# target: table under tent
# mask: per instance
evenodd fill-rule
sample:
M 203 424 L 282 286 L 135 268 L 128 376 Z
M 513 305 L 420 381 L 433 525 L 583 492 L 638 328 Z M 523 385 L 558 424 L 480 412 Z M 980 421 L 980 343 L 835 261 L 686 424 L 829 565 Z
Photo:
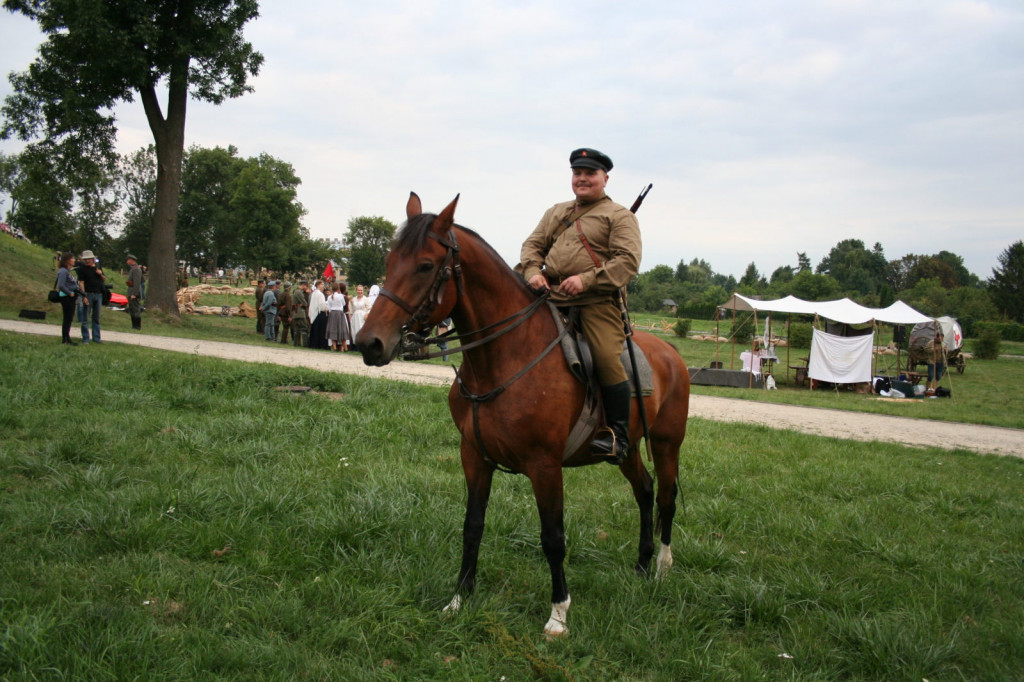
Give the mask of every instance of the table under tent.
M 862 306 L 847 298 L 830 301 L 808 301 L 791 296 L 773 300 L 758 300 L 735 293 L 718 309 L 732 312 L 734 330 L 737 315 L 751 315 L 756 332 L 749 348 L 744 343 L 743 350 L 752 361 L 748 367 L 745 358 L 740 358 L 749 376 L 748 386 L 759 386 L 762 363 L 785 362 L 787 382 L 791 371 L 795 372 L 797 382 L 816 381 L 834 384 L 870 383 L 876 373 L 874 348 L 878 322 L 899 325 L 915 325 L 934 321 L 899 300 L 885 308 L 871 308 Z M 777 349 L 772 329 L 773 316 L 786 315 L 785 325 L 787 339 L 792 314 L 814 316 L 815 320 L 809 356 L 805 358 L 792 358 L 790 345 Z M 735 368 L 736 344 L 734 336 L 730 335 L 730 369 Z M 718 349 L 713 366 L 721 368 L 724 363 L 717 361 Z M 850 325 L 871 325 L 859 331 Z M 762 321 L 764 325 L 764 334 L 759 336 Z M 820 329 L 821 320 L 825 320 L 825 329 Z M 784 358 L 779 358 L 779 352 L 784 350 Z

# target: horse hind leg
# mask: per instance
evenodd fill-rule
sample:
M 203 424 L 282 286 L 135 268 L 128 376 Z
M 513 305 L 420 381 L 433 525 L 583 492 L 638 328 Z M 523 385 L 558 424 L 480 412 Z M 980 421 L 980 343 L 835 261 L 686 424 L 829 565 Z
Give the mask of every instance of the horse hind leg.
M 650 564 L 654 549 L 654 531 L 653 516 L 654 498 L 653 483 L 640 455 L 638 446 L 634 445 L 621 468 L 622 473 L 630 483 L 639 510 L 640 522 L 640 535 L 638 547 L 638 557 L 635 567 L 636 573 L 641 577 L 648 577 Z
M 657 480 L 657 517 L 655 532 L 660 537 L 660 545 L 656 566 L 656 578 L 665 578 L 673 565 L 671 546 L 672 527 L 676 508 L 676 499 L 678 492 L 679 442 L 654 441 L 652 445 L 655 473 Z

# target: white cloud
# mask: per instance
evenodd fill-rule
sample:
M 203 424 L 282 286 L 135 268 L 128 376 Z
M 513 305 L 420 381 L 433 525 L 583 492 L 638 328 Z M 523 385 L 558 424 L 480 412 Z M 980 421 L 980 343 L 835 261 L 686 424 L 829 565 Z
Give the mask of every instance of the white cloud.
M 398 1 L 356 5 L 317 0 L 296 4 L 264 0 L 261 17 L 246 33 L 267 60 L 251 94 L 219 107 L 193 104 L 187 131 L 189 144 L 235 146 L 246 156 L 266 152 L 292 163 L 303 182 L 299 197 L 309 211 L 306 223 L 314 236 L 339 236 L 350 218 L 370 214 L 402 221 L 407 192 L 416 189 L 429 209 L 438 210 L 461 191 L 458 220 L 478 230 L 509 260 L 515 261 L 522 240 L 548 205 L 569 197 L 567 155 L 576 145 L 600 147 L 617 161 L 608 191 L 626 205 L 648 181 L 656 185 L 639 216 L 645 237 L 644 269 L 698 257 L 737 277 L 753 259 L 763 273 L 794 262 L 796 251 L 806 251 L 815 263 L 843 238 L 882 243 L 889 258 L 946 249 L 961 254 L 972 271 L 987 277 L 1000 251 L 1024 233 L 1024 11 L 1012 0 L 982 2 L 931 0 L 766 0 L 756 3 L 674 2 Z M 19 71 L 33 56 L 21 20 L 8 16 L 0 26 L 4 63 Z M 127 152 L 150 140 L 139 104 L 121 108 L 121 147 Z

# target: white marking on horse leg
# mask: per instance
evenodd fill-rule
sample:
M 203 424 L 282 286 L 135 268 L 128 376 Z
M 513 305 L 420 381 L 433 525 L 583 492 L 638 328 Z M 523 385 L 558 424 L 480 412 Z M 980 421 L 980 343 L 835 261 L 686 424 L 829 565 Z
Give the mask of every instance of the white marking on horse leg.
M 461 607 L 462 601 L 461 595 L 456 594 L 448 605 L 443 608 L 442 613 L 453 613 L 459 611 Z
M 673 558 L 670 545 L 662 544 L 657 559 L 656 578 L 661 579 L 666 578 L 673 564 Z
M 550 617 L 544 628 L 544 634 L 549 638 L 559 637 L 568 635 L 568 629 L 566 624 L 567 618 L 567 612 L 571 602 L 571 598 L 567 595 L 565 602 L 551 604 L 552 608 Z

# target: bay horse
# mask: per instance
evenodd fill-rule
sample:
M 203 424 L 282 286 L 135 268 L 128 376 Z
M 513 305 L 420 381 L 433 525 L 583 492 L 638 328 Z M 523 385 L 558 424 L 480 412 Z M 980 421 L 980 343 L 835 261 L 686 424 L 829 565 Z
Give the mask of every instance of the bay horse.
M 543 295 L 529 287 L 478 234 L 453 222 L 458 196 L 438 215 L 423 213 L 420 198 L 412 192 L 406 206 L 407 224 L 397 233 L 386 261 L 386 284 L 354 341 L 367 365 L 385 366 L 399 354 L 406 332 L 425 333 L 450 315 L 462 345 L 463 363 L 447 396 L 451 415 L 461 434 L 460 452 L 468 493 L 463 531 L 463 554 L 454 597 L 444 611 L 455 611 L 474 590 L 478 555 L 493 476 L 496 468 L 525 475 L 531 482 L 541 522 L 541 544 L 550 569 L 552 585 L 551 613 L 543 632 L 550 637 L 568 634 L 566 622 L 570 598 L 563 565 L 566 552 L 563 513 L 563 468 L 599 463 L 603 456 L 589 453 L 589 439 L 566 455 L 569 434 L 582 410 L 586 387 L 571 375 L 557 341 L 560 333 Z M 642 430 L 637 409 L 631 410 L 630 449 L 619 469 L 631 485 L 640 513 L 640 537 L 636 573 L 647 576 L 654 549 L 654 531 L 661 531 L 656 573 L 663 576 L 672 565 L 671 537 L 676 497 L 680 447 L 685 435 L 689 403 L 689 374 L 676 348 L 648 333 L 634 334 L 653 371 L 653 393 L 643 398 L 649 423 L 649 441 L 657 482 L 657 529 L 653 523 L 654 492 L 652 479 L 643 463 L 638 446 Z

